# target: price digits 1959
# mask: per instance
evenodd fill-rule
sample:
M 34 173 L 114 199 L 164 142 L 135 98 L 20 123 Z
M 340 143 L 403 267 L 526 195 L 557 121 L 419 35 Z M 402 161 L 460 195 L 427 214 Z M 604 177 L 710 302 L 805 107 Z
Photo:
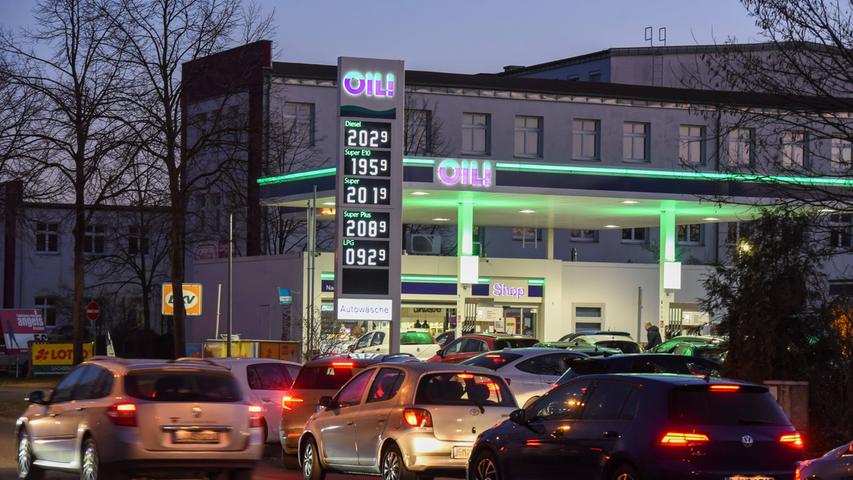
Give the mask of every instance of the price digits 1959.
M 390 152 L 365 149 L 345 149 L 344 153 L 345 157 L 345 174 L 350 175 L 377 177 L 390 177 Z

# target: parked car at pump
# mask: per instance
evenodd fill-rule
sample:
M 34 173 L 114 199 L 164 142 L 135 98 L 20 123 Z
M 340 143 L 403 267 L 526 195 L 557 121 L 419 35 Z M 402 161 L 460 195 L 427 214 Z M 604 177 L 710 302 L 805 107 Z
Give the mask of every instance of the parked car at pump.
M 436 342 L 440 347 L 444 347 L 456 338 L 456 334 L 455 330 L 449 330 L 441 334 L 436 337 Z
M 555 383 L 560 386 L 579 376 L 595 374 L 634 373 L 639 374 L 680 374 L 700 376 L 720 377 L 721 366 L 712 361 L 694 357 L 665 354 L 620 354 L 602 358 L 589 358 L 570 361 L 570 367 Z
M 584 354 L 591 357 L 607 356 L 619 354 L 623 354 L 621 350 L 614 348 L 609 348 L 596 346 L 580 345 L 573 345 L 568 342 L 556 341 L 558 342 L 541 342 L 534 345 L 533 347 L 565 349 Z
M 568 342 L 570 348 L 576 348 L 581 347 L 585 348 L 596 347 L 617 349 L 624 353 L 640 353 L 641 349 L 638 343 L 633 340 L 630 336 L 597 334 L 599 335 L 582 335 L 575 338 Z
M 412 480 L 464 473 L 471 447 L 478 434 L 508 416 L 517 407 L 512 395 L 502 378 L 493 371 L 477 367 L 418 362 L 376 365 L 358 374 L 333 396 L 322 397 L 319 404 L 324 408 L 310 418 L 298 445 L 305 480 L 320 480 L 329 472 L 379 474 L 384 480 Z
M 49 396 L 40 391 L 31 392 L 28 399 L 30 405 L 16 422 L 18 479 L 26 480 L 42 478 L 46 470 L 78 472 L 86 480 L 118 480 L 146 474 L 166 472 L 179 478 L 202 475 L 217 475 L 234 480 L 249 480 L 263 451 L 263 420 L 261 407 L 250 402 L 228 369 L 206 361 L 184 360 L 173 361 L 129 360 L 96 357 L 79 365 L 61 380 Z
M 656 353 L 673 353 L 678 346 L 683 344 L 696 345 L 704 345 L 719 344 L 723 343 L 724 339 L 720 337 L 708 336 L 676 336 L 650 349 L 649 352 Z
M 627 332 L 617 331 L 595 330 L 589 330 L 566 334 L 557 341 L 562 342 L 569 342 L 574 339 L 580 336 L 593 335 L 601 335 L 622 336 L 631 338 L 631 334 Z
M 469 480 L 530 479 L 683 480 L 765 479 L 792 480 L 796 462 L 803 453 L 803 441 L 766 387 L 727 380 L 706 380 L 692 376 L 618 374 L 580 377 L 552 390 L 524 409 L 513 412 L 510 419 L 484 432 L 477 438 L 466 473 Z
M 243 392 L 244 396 L 254 404 L 262 407 L 264 435 L 265 443 L 279 444 L 280 440 L 279 433 L 282 399 L 285 394 L 291 387 L 301 368 L 301 364 L 274 359 L 258 358 L 233 358 L 231 359 L 211 359 L 216 363 L 228 368 L 237 380 Z
M 470 365 L 486 368 L 497 372 L 506 381 L 518 404 L 522 407 L 531 397 L 541 395 L 551 389 L 553 385 L 569 367 L 571 360 L 588 357 L 584 354 L 567 350 L 531 347 L 530 348 L 508 349 L 483 354 L 464 361 L 459 365 Z
M 431 362 L 458 363 L 478 355 L 485 352 L 500 350 L 507 348 L 519 348 L 530 347 L 538 343 L 538 340 L 532 337 L 511 335 L 489 334 L 473 334 L 463 336 L 451 342 L 445 347 L 439 350 L 435 355 L 426 361 Z
M 299 467 L 298 450 L 299 439 L 310 416 L 315 413 L 320 398 L 334 394 L 357 373 L 374 364 L 385 362 L 417 362 L 415 358 L 409 354 L 351 354 L 349 355 L 333 355 L 311 360 L 303 365 L 291 388 L 283 394 L 281 401 L 281 418 L 279 428 L 279 440 L 282 448 L 283 462 L 286 468 L 293 469 Z
M 688 343 L 681 343 L 671 352 L 676 355 L 680 355 L 693 356 L 713 361 L 722 364 L 724 363 L 728 352 L 728 343 L 694 344 Z
M 425 330 L 410 330 L 401 332 L 400 348 L 400 352 L 410 354 L 419 359 L 425 360 L 430 358 L 436 354 L 440 347 L 432 336 Z M 352 348 L 352 353 L 388 353 L 390 350 L 389 342 L 390 338 L 387 332 L 380 330 L 376 330 L 363 335 L 355 343 Z
M 821 457 L 814 459 L 806 460 L 799 462 L 797 469 L 796 479 L 807 480 L 848 480 L 853 478 L 853 442 L 849 442 L 830 451 Z

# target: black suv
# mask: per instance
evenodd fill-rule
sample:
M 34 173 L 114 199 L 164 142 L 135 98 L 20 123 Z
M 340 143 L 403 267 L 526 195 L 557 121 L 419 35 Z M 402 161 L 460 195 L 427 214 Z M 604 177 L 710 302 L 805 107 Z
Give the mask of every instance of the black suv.
M 732 478 L 771 478 L 775 480 L 792 479 L 796 463 L 803 453 L 802 439 L 765 387 L 727 380 L 700 378 L 688 375 L 617 375 L 584 375 L 554 389 L 523 410 L 514 410 L 509 419 L 482 433 L 474 444 L 466 475 L 469 480 L 526 479 L 601 479 L 614 480 L 661 479 L 722 480 Z

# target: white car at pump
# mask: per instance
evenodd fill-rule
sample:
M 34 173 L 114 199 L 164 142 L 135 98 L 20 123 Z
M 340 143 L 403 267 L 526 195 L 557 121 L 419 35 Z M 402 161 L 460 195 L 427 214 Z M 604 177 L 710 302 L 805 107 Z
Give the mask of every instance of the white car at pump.
M 432 358 L 441 347 L 429 333 L 425 330 L 416 329 L 401 332 L 400 353 L 408 353 L 421 360 Z M 362 335 L 355 343 L 352 347 L 352 353 L 383 353 L 387 354 L 390 350 L 389 341 L 390 337 L 387 331 L 377 330 Z

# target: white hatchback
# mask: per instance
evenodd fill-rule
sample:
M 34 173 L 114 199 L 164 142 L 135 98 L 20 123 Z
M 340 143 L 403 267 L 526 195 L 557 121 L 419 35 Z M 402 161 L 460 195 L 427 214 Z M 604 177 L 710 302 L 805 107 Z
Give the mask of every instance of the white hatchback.
M 410 354 L 420 360 L 426 360 L 434 356 L 441 347 L 429 333 L 425 330 L 409 330 L 401 332 L 400 353 L 405 353 Z M 352 353 L 389 353 L 390 348 L 389 343 L 390 338 L 387 331 L 377 330 L 365 334 L 358 339 L 352 347 Z
M 528 348 L 507 349 L 485 353 L 462 362 L 462 365 L 471 365 L 490 369 L 495 371 L 505 379 L 518 404 L 523 407 L 530 398 L 542 395 L 551 389 L 553 385 L 565 371 L 569 369 L 571 360 L 588 357 L 583 353 L 560 349 L 535 347 Z

